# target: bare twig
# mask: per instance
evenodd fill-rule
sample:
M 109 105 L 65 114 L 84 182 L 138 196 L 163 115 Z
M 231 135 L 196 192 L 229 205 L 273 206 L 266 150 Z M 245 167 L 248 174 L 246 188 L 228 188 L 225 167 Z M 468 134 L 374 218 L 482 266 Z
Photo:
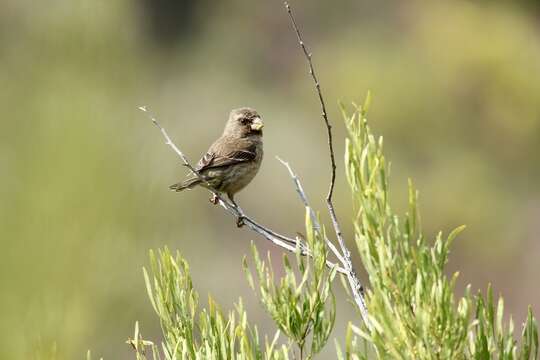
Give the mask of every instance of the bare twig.
M 321 227 L 319 223 L 318 219 L 308 201 L 307 196 L 302 186 L 298 177 L 294 172 L 291 167 L 289 163 L 278 157 L 277 158 L 287 169 L 295 185 L 296 190 L 304 205 L 308 210 L 313 224 L 316 231 L 322 234 Z M 333 243 L 325 236 L 325 242 L 332 252 L 337 258 L 342 265 L 345 261 Z
M 248 216 L 239 208 L 222 198 L 218 192 L 208 189 L 218 200 L 220 205 L 228 212 L 237 218 L 242 217 L 246 226 L 266 239 L 274 244 L 291 252 L 297 252 L 297 245 L 303 256 L 312 256 L 311 252 L 307 245 L 298 237 L 292 238 L 279 234 L 255 221 L 254 219 Z M 203 177 L 195 170 L 185 155 L 172 141 L 165 129 L 159 123 L 154 115 L 144 105 L 138 108 L 144 112 L 160 131 L 165 140 L 165 144 L 171 147 L 176 154 L 181 158 L 183 165 L 187 167 L 193 174 L 203 181 L 205 181 Z M 343 274 L 347 274 L 346 270 L 337 264 L 327 261 L 326 263 L 329 268 L 336 268 L 337 271 Z
M 363 295 L 363 290 L 349 260 L 343 257 L 333 243 L 325 236 L 325 242 L 332 252 L 338 259 L 338 260 L 342 265 L 344 269 L 348 269 L 343 274 L 347 276 L 351 289 L 360 289 L 358 294 L 354 293 L 355 301 L 361 312 L 363 320 L 367 322 L 367 307 Z M 277 157 L 277 158 L 287 169 L 295 185 L 296 190 L 305 207 L 309 209 L 310 215 L 315 228 L 321 234 L 321 227 L 315 214 L 309 203 L 306 195 L 298 177 L 291 168 L 290 164 Z
M 328 118 L 326 107 L 319 80 L 315 72 L 312 60 L 312 54 L 308 51 L 290 6 L 286 0 L 284 4 L 297 37 L 298 42 L 306 58 L 309 68 L 309 73 L 313 79 L 321 107 L 322 115 L 327 131 L 327 139 L 331 163 L 331 174 L 330 183 L 326 200 L 327 205 L 339 245 L 341 249 L 343 260 L 342 264 L 347 271 L 347 276 L 355 302 L 360 310 L 363 319 L 367 326 L 369 326 L 367 308 L 365 301 L 363 288 L 353 268 L 351 259 L 350 252 L 346 246 L 338 220 L 335 211 L 332 200 L 336 176 L 336 165 L 333 145 L 332 128 Z
M 309 73 L 313 79 L 321 107 L 321 114 L 324 120 L 327 129 L 328 143 L 332 169 L 331 174 L 331 179 L 326 199 L 331 201 L 335 184 L 336 172 L 335 154 L 334 153 L 331 126 L 328 119 L 325 102 L 322 93 L 319 80 L 315 72 L 312 60 L 312 53 L 309 52 L 304 42 L 300 31 L 293 14 L 290 6 L 286 0 L 284 3 L 299 43 L 308 63 L 309 69 Z

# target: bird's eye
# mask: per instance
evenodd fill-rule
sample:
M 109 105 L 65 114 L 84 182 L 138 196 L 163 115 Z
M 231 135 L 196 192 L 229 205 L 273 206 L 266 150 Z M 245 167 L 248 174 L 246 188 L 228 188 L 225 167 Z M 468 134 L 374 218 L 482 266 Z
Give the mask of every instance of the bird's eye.
M 245 118 L 241 118 L 240 120 L 241 124 L 245 125 L 248 124 L 249 120 L 250 119 Z

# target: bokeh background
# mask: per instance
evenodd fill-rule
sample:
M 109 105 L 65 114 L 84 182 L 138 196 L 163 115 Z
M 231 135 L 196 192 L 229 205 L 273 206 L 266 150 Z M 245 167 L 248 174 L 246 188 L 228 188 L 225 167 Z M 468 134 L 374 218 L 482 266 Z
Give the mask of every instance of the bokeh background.
M 275 329 L 245 282 L 240 262 L 252 239 L 278 261 L 280 253 L 246 230 L 236 228 L 233 219 L 207 202 L 208 194 L 201 190 L 172 194 L 166 188 L 186 172 L 144 115 L 137 110 L 138 105 L 149 105 L 180 146 L 195 161 L 219 134 L 230 109 L 244 105 L 258 108 L 265 121 L 265 160 L 258 178 L 236 198 L 249 214 L 279 231 L 292 234 L 303 228 L 303 210 L 284 168 L 273 158 L 278 155 L 288 160 L 301 177 L 314 206 L 323 211 L 329 171 L 325 134 L 311 80 L 280 1 L 211 0 L 53 0 L 41 3 L 25 0 L 3 0 L 0 5 L 0 242 L 0 359 L 84 359 L 87 349 L 106 359 L 129 359 L 134 356 L 125 342 L 138 319 L 145 337 L 159 342 L 159 325 L 147 298 L 142 276 L 149 249 L 165 246 L 180 250 L 191 265 L 194 281 L 204 300 L 209 292 L 227 309 L 242 295 L 252 321 L 271 334 Z M 430 237 L 465 223 L 469 227 L 454 245 L 448 272 L 460 270 L 458 296 L 467 284 L 484 291 L 489 281 L 503 296 L 519 327 L 528 303 L 540 314 L 539 266 L 540 198 L 540 7 L 537 1 L 376 1 L 343 0 L 330 2 L 296 1 L 292 3 L 312 51 L 334 123 L 339 161 L 336 203 L 349 240 L 351 236 L 349 191 L 344 180 L 342 161 L 344 132 L 336 101 L 361 101 L 370 89 L 374 98 L 370 118 L 374 131 L 385 136 L 387 154 L 392 163 L 392 189 L 394 208 L 404 210 L 407 177 L 412 177 L 420 190 L 424 229 Z M 351 306 L 341 300 L 335 335 L 339 339 L 348 319 L 358 319 Z M 333 343 L 324 358 L 332 358 Z

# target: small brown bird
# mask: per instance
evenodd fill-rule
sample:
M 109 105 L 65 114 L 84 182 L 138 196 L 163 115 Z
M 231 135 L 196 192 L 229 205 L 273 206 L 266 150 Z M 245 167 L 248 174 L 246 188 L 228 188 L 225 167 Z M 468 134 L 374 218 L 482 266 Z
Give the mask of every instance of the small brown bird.
M 263 150 L 262 133 L 263 123 L 258 113 L 253 109 L 247 107 L 236 109 L 231 111 L 222 136 L 212 144 L 207 152 L 200 160 L 195 168 L 204 180 L 194 176 L 176 184 L 170 186 L 170 189 L 177 192 L 200 185 L 221 193 L 225 193 L 235 206 L 234 195 L 248 185 L 258 172 L 263 156 Z M 212 202 L 217 205 L 217 199 L 213 197 Z M 239 227 L 241 223 L 239 218 Z

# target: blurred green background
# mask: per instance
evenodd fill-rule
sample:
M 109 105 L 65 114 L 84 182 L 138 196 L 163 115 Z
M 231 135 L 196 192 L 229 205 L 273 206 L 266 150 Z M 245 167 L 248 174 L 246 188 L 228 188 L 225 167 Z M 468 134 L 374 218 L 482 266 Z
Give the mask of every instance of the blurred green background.
M 244 281 L 240 262 L 252 239 L 279 260 L 280 250 L 269 247 L 254 234 L 235 227 L 233 219 L 208 203 L 206 191 L 197 190 L 180 194 L 169 193 L 167 186 L 185 175 L 185 170 L 137 106 L 148 104 L 184 151 L 195 161 L 219 134 L 231 107 L 253 106 L 265 119 L 265 160 L 258 178 L 236 198 L 247 213 L 279 231 L 290 234 L 303 229 L 303 210 L 284 168 L 273 158 L 278 155 L 289 161 L 301 177 L 314 206 L 323 211 L 328 178 L 328 157 L 318 103 L 281 1 L 211 0 L 53 0 L 41 3 L 25 0 L 3 0 L 0 5 L 0 182 L 1 255 L 0 268 L 0 359 L 15 359 L 84 358 L 87 349 L 106 359 L 131 359 L 133 354 L 124 342 L 132 333 L 134 322 L 139 319 L 144 337 L 159 341 L 159 325 L 147 298 L 141 271 L 150 248 L 165 246 L 181 250 L 191 265 L 194 281 L 204 300 L 209 291 L 227 308 L 242 295 L 252 320 L 268 333 L 275 329 Z M 460 270 L 459 295 L 467 283 L 484 290 L 488 282 L 505 295 L 507 307 L 520 324 L 529 302 L 539 315 L 540 193 L 540 7 L 536 1 L 390 1 L 344 0 L 332 2 L 296 1 L 292 3 L 312 51 L 335 126 L 339 168 L 336 200 L 339 215 L 350 240 L 350 202 L 342 165 L 344 131 L 336 106 L 337 100 L 360 102 L 369 89 L 374 97 L 370 119 L 375 132 L 384 135 L 392 170 L 393 200 L 396 208 L 404 209 L 407 176 L 420 188 L 424 228 L 430 237 L 464 223 L 469 227 L 455 243 L 448 271 Z M 347 320 L 359 318 L 343 300 L 334 336 L 341 337 Z

